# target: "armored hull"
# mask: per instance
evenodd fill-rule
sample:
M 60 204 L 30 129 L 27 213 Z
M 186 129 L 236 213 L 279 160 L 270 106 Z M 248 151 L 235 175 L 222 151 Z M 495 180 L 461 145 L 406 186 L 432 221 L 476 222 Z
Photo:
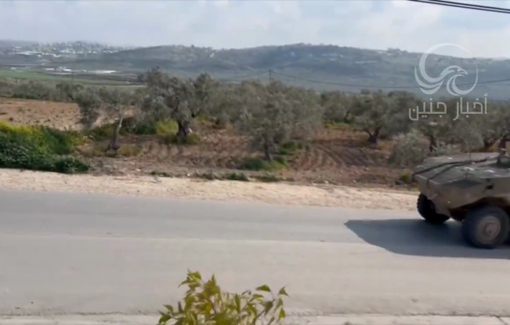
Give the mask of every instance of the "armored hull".
M 417 184 L 421 194 L 418 200 L 418 210 L 424 218 L 435 223 L 441 223 L 451 218 L 462 222 L 469 216 L 471 212 L 488 206 L 497 208 L 508 214 L 510 203 L 510 157 L 498 159 L 499 153 L 478 153 L 474 154 L 465 154 L 428 158 L 419 166 L 415 170 L 413 177 Z M 504 231 L 508 232 L 506 225 L 508 221 L 504 221 Z

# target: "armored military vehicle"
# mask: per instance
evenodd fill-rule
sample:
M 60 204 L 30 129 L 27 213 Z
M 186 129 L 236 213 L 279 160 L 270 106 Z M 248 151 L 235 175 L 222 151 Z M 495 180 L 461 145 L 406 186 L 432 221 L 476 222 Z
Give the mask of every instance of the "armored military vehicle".
M 430 158 L 426 159 L 413 173 L 413 178 L 417 182 L 420 193 L 417 202 L 417 209 L 420 215 L 427 221 L 434 224 L 441 224 L 451 219 L 462 223 L 462 230 L 465 241 L 472 246 L 479 248 L 492 249 L 497 247 L 505 242 L 510 232 L 510 157 L 503 151 L 499 153 L 490 153 L 462 154 Z

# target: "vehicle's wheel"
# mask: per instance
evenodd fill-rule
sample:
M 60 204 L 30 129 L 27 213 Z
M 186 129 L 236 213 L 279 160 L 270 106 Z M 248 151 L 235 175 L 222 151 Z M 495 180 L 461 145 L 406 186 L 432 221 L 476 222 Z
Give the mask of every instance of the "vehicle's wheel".
M 435 207 L 432 201 L 428 199 L 424 194 L 420 194 L 417 201 L 417 209 L 421 216 L 428 222 L 435 224 L 442 224 L 446 222 L 446 221 L 450 219 L 448 216 L 440 214 L 436 212 Z
M 483 206 L 467 213 L 463 223 L 463 235 L 466 242 L 472 246 L 479 248 L 494 249 L 505 242 L 510 232 L 510 220 L 508 214 L 502 209 L 498 207 L 489 205 L 487 206 Z

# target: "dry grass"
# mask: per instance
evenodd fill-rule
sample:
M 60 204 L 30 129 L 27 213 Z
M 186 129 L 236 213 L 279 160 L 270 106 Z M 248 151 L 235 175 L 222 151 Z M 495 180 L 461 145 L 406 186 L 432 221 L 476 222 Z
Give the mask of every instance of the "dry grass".
M 4 98 L 0 97 L 0 119 L 9 121 L 14 124 L 21 125 L 43 125 L 55 128 L 64 129 L 79 129 L 79 107 L 73 103 L 50 102 L 46 101 L 30 100 Z

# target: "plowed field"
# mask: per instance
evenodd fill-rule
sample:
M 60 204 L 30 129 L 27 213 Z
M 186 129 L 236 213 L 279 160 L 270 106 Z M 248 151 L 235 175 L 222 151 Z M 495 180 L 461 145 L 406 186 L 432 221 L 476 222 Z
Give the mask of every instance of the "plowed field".
M 394 183 L 402 171 L 387 166 L 387 151 L 368 146 L 363 142 L 367 135 L 350 130 L 341 130 L 325 129 L 312 139 L 306 148 L 296 153 L 289 161 L 289 170 L 279 173 L 297 180 L 349 184 L 355 183 L 389 185 Z M 101 163 L 128 173 L 137 171 L 148 172 L 156 170 L 172 174 L 176 170 L 182 171 L 193 170 L 228 170 L 235 169 L 248 158 L 258 156 L 258 152 L 252 149 L 249 138 L 241 136 L 230 130 L 217 130 L 200 126 L 194 131 L 200 136 L 200 143 L 192 146 L 167 145 L 152 136 L 122 138 L 122 142 L 138 146 L 140 150 L 137 154 L 130 157 L 114 158 L 101 158 Z M 0 98 L 0 118 L 14 123 L 27 125 L 40 124 L 62 129 L 79 129 L 79 111 L 76 104 Z

